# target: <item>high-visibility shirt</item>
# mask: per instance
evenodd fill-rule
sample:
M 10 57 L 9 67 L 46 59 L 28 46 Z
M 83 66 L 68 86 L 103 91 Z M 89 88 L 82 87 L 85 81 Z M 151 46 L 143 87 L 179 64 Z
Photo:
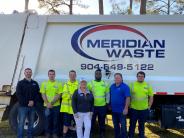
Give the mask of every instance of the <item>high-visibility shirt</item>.
M 61 105 L 60 112 L 64 112 L 69 114 L 73 114 L 72 103 L 72 98 L 74 92 L 76 92 L 74 91 L 78 89 L 79 85 L 78 81 L 73 82 L 69 81 L 65 83 L 63 88 L 62 97 L 62 101 Z
M 105 106 L 107 102 L 108 104 L 109 100 L 108 98 L 107 100 L 109 93 L 109 86 L 106 82 L 101 80 L 102 81 L 97 82 L 99 81 L 92 80 L 94 81 L 89 82 L 87 86 L 89 90 L 93 93 L 94 99 L 94 106 Z
M 53 81 L 53 82 L 49 80 L 47 81 L 45 81 L 41 84 L 40 93 L 45 94 L 47 98 L 48 102 L 52 102 L 52 101 L 57 94 L 61 94 L 62 92 L 62 83 L 58 81 Z M 55 102 L 53 106 L 59 106 L 60 104 L 60 100 L 59 100 Z M 46 106 L 46 103 L 44 103 L 44 106 Z
M 149 105 L 149 97 L 152 96 L 153 96 L 153 91 L 152 87 L 148 84 L 149 83 L 143 82 L 142 83 L 137 81 L 135 82 L 131 84 L 130 83 L 131 97 L 130 107 L 137 110 L 144 110 L 148 109 Z

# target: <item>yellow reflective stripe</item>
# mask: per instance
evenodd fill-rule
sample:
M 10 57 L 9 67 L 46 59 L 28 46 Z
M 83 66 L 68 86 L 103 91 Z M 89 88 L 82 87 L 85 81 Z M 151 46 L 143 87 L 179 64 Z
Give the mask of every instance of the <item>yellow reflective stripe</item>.
M 62 94 L 69 94 L 68 90 L 67 92 L 63 92 Z
M 104 96 L 94 96 L 94 98 L 107 98 Z
M 136 99 L 133 95 L 132 97 L 132 100 L 141 101 L 148 100 L 148 97 L 142 97 L 140 98 L 136 97 Z
M 70 106 L 72 104 L 66 103 L 61 103 L 61 105 Z

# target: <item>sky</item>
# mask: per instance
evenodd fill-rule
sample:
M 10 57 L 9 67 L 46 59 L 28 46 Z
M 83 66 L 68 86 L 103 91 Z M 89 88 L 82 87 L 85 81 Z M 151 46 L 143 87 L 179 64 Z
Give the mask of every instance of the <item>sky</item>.
M 9 14 L 10 14 L 15 10 L 20 11 L 18 12 L 23 12 L 24 10 L 25 0 L 0 0 L 0 13 Z M 88 5 L 90 6 L 86 9 L 76 7 L 74 10 L 74 14 L 98 14 L 98 0 L 82 0 L 83 3 Z M 29 9 L 32 9 L 36 10 L 38 14 L 44 14 L 46 11 L 44 9 L 40 9 L 38 8 L 39 4 L 38 4 L 37 0 L 29 0 Z M 104 14 L 109 14 L 111 10 L 112 9 L 110 4 L 109 1 L 110 0 L 104 0 Z

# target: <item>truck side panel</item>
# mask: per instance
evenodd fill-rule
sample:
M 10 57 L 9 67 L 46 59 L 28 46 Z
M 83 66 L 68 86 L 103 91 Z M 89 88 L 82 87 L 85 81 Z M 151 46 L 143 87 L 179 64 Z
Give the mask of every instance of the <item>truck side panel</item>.
M 0 30 L 1 34 L 0 41 L 0 67 L 1 65 L 0 74 L 1 77 L 0 82 L 0 90 L 2 86 L 3 85 L 11 85 L 13 75 L 17 59 L 19 49 L 21 41 L 25 23 L 27 15 L 27 14 L 16 14 L 14 15 L 0 15 Z

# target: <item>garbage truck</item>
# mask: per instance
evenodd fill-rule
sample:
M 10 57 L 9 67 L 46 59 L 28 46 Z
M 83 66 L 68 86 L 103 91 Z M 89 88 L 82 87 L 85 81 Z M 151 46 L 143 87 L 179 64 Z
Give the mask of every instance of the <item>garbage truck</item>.
M 116 15 L 41 15 L 29 13 L 17 13 L 19 14 L 0 15 L 0 89 L 0 116 L 4 119 L 9 118 L 10 126 L 16 130 L 18 120 L 17 115 L 17 110 L 19 106 L 16 96 L 16 86 L 18 81 L 24 78 L 24 69 L 30 67 L 33 72 L 33 79 L 40 83 L 48 78 L 47 73 L 50 68 L 56 70 L 56 79 L 64 83 L 68 78 L 68 72 L 73 69 L 77 72 L 77 79 L 84 78 L 89 81 L 94 79 L 94 70 L 101 69 L 103 73 L 103 77 L 109 84 L 113 83 L 113 75 L 118 72 L 123 74 L 123 81 L 128 84 L 136 80 L 136 73 L 143 70 L 146 74 L 145 80 L 153 87 L 154 93 L 154 102 L 150 111 L 149 120 L 159 122 L 162 128 L 184 128 L 184 61 L 183 63 L 184 40 L 183 36 L 184 32 L 184 17 L 180 15 L 167 16 L 153 15 L 128 16 Z M 37 135 L 42 133 L 44 127 L 43 108 L 39 107 L 37 110 L 34 126 L 34 133 Z M 27 128 L 27 124 L 25 121 L 25 131 Z

